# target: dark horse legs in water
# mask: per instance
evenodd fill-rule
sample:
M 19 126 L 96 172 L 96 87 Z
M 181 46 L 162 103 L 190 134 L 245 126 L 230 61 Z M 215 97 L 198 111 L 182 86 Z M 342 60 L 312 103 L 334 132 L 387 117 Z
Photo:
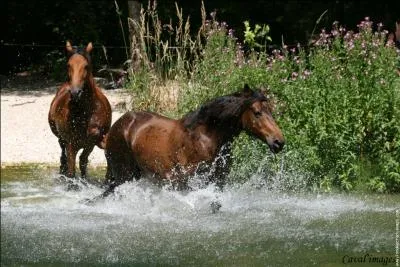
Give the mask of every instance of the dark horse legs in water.
M 284 145 L 284 139 L 281 131 L 272 116 L 270 100 L 263 92 L 251 90 L 246 84 L 244 88 L 235 93 L 213 99 L 196 110 L 187 114 L 183 118 L 175 120 L 151 112 L 128 112 L 119 118 L 113 125 L 108 133 L 105 151 L 107 163 L 106 191 L 98 198 L 108 196 L 119 184 L 148 175 L 160 181 L 167 181 L 185 187 L 187 177 L 193 174 L 199 169 L 209 174 L 213 181 L 222 187 L 226 175 L 229 171 L 231 149 L 230 144 L 239 133 L 244 131 L 268 144 L 273 154 L 281 151 Z M 224 157 L 228 157 L 226 162 Z

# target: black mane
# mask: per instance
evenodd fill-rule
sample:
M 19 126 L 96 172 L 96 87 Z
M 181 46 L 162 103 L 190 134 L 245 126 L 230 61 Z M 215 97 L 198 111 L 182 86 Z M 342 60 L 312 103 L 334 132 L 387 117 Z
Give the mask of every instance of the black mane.
M 244 89 L 232 94 L 218 97 L 204 104 L 198 109 L 189 113 L 182 118 L 184 126 L 188 128 L 192 128 L 200 124 L 212 125 L 213 127 L 220 128 L 237 128 L 242 114 L 250 105 L 256 101 L 266 101 L 267 99 L 262 93 L 253 91 L 249 88 L 245 86 Z

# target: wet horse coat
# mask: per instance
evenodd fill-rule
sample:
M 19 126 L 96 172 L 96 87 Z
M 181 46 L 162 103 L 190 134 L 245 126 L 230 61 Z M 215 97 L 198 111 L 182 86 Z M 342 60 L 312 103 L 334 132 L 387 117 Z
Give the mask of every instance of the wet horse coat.
M 229 169 L 231 141 L 243 130 L 255 136 L 268 144 L 272 152 L 277 153 L 283 148 L 284 140 L 282 133 L 272 117 L 269 101 L 265 95 L 259 92 L 254 92 L 246 85 L 243 89 L 236 93 L 214 99 L 196 110 L 177 120 L 171 119 L 151 112 L 129 112 L 125 114 L 113 124 L 108 135 L 105 153 L 107 160 L 107 168 L 106 181 L 109 187 L 102 196 L 106 196 L 113 191 L 115 187 L 127 181 L 140 178 L 144 175 L 149 175 L 160 181 L 167 181 L 179 186 L 185 186 L 187 176 L 201 169 L 209 172 L 212 164 L 215 167 L 209 177 L 221 187 L 224 183 L 224 179 Z
M 55 96 L 51 104 L 48 116 L 49 125 L 52 131 L 57 137 L 61 148 L 60 169 L 60 173 L 69 177 L 75 177 L 75 164 L 77 152 L 81 149 L 84 149 L 79 159 L 79 163 L 82 177 L 86 176 L 88 157 L 93 150 L 95 145 L 104 149 L 105 141 L 105 136 L 109 130 L 111 125 L 111 107 L 106 97 L 102 92 L 100 88 L 96 86 L 91 70 L 90 53 L 93 47 L 91 43 L 83 50 L 74 49 L 68 41 L 66 47 L 69 56 L 68 61 L 68 74 L 69 80 L 60 87 Z

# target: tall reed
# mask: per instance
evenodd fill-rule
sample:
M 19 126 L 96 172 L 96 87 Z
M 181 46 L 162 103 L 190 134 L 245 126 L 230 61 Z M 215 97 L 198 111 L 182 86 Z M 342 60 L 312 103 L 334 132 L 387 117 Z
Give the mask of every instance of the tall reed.
M 134 109 L 148 109 L 179 116 L 196 108 L 207 100 L 237 90 L 247 83 L 252 87 L 265 87 L 277 103 L 274 115 L 285 135 L 287 144 L 283 153 L 271 158 L 267 146 L 244 134 L 235 140 L 233 154 L 234 161 L 230 177 L 231 181 L 245 181 L 256 173 L 265 178 L 266 184 L 280 184 L 282 188 L 293 189 L 303 186 L 318 190 L 330 190 L 335 187 L 344 190 L 364 189 L 385 192 L 400 192 L 400 78 L 397 74 L 398 55 L 393 47 L 387 47 L 385 41 L 387 34 L 379 24 L 376 29 L 368 17 L 358 25 L 358 31 L 349 31 L 335 22 L 330 30 L 322 30 L 316 39 L 308 46 L 282 47 L 271 52 L 250 49 L 246 53 L 227 24 L 218 21 L 214 12 L 208 18 L 203 4 L 201 8 L 202 22 L 197 33 L 191 33 L 189 19 L 184 17 L 182 10 L 176 5 L 177 22 L 175 26 L 171 21 L 164 25 L 158 17 L 155 2 L 150 2 L 146 10 L 142 8 L 140 21 L 135 26 L 138 30 L 136 47 L 139 51 L 140 66 L 132 78 L 131 88 L 135 95 Z M 164 105 L 165 101 L 174 105 Z

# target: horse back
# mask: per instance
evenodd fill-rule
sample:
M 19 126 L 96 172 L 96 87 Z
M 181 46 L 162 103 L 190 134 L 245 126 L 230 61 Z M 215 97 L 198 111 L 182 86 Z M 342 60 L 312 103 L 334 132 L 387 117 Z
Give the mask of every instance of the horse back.
M 143 171 L 149 171 L 164 176 L 165 170 L 170 170 L 177 162 L 178 155 L 172 152 L 183 147 L 184 142 L 182 126 L 179 122 L 154 113 L 146 112 L 129 112 L 124 114 L 121 118 L 114 123 L 110 130 L 107 138 L 106 151 L 106 156 L 118 161 L 128 158 L 134 159 L 136 165 L 140 167 Z
M 131 111 L 126 113 L 117 120 L 110 129 L 108 138 L 107 147 L 108 149 L 112 149 L 113 139 L 123 140 L 126 145 L 130 144 L 134 146 L 136 144 L 136 140 L 144 135 L 150 135 L 154 136 L 163 133 L 165 137 L 165 135 L 169 135 L 176 125 L 174 120 L 164 117 L 154 113 L 148 112 L 137 112 Z

